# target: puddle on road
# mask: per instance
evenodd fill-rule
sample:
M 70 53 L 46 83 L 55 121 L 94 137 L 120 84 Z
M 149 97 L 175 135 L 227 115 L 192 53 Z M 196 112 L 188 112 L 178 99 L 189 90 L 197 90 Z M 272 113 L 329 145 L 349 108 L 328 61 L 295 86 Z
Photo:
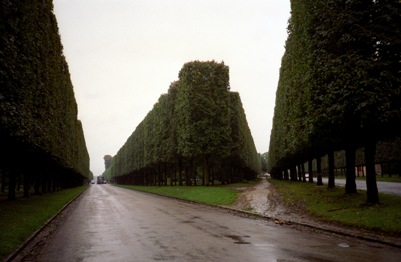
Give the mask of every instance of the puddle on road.
M 342 242 L 344 243 L 339 243 L 338 246 L 341 247 L 346 248 L 350 247 L 348 243 Z

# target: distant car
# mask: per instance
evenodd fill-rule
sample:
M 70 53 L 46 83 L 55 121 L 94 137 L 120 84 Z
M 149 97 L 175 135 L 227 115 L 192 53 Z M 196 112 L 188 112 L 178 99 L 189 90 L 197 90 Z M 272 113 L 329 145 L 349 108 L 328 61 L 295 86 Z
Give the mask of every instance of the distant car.
M 95 184 L 95 181 L 93 180 L 91 180 L 91 184 Z
M 107 182 L 107 180 L 102 176 L 98 176 L 97 179 L 97 184 L 106 184 Z

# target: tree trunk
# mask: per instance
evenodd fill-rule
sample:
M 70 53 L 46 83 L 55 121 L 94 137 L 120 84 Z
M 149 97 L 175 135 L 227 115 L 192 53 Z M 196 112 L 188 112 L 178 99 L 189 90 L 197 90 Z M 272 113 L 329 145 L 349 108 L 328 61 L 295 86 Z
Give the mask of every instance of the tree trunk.
M 21 191 L 21 183 L 22 185 L 21 181 L 22 183 L 21 178 L 22 180 L 20 172 L 18 171 L 16 178 L 16 190 L 17 192 Z
M 375 141 L 370 141 L 366 143 L 365 150 L 366 173 L 367 197 L 367 202 L 370 203 L 379 203 L 379 199 L 377 185 L 376 181 L 375 164 L 375 157 L 376 145 Z
M 335 173 L 334 156 L 334 151 L 330 151 L 328 154 L 328 170 L 329 168 L 328 177 L 328 188 L 334 188 L 335 186 Z
M 178 174 L 179 186 L 182 186 L 183 185 L 182 178 L 182 161 L 180 158 L 178 168 Z
M 203 175 L 204 185 L 208 186 L 209 184 L 209 174 L 210 176 L 209 171 L 210 171 L 209 169 L 208 162 L 206 156 L 204 156 L 203 161 Z
M 29 197 L 30 181 L 30 176 L 29 176 L 27 171 L 24 171 L 23 178 L 23 197 L 27 198 Z
M 50 175 L 49 173 L 48 180 L 47 190 L 48 194 L 50 192 L 52 192 L 53 185 L 54 181 L 54 175 L 52 172 Z
M 321 157 L 318 157 L 317 160 L 317 184 L 318 186 L 322 186 L 323 185 L 322 178 L 321 162 Z
M 3 193 L 5 193 L 6 176 L 6 171 L 3 169 L 2 171 L 0 168 L 1 178 L 1 187 L 0 191 Z
M 173 177 L 173 181 L 174 181 L 173 185 L 176 186 L 177 184 L 177 166 L 174 164 L 172 167 Z
M 298 164 L 297 169 L 298 181 L 302 181 L 302 173 L 301 166 L 302 165 Z
M 301 166 L 301 171 L 302 169 L 301 173 L 302 171 L 302 181 L 305 182 L 306 182 L 305 169 L 305 165 L 304 162 Z
M 398 164 L 399 177 L 401 177 L 401 161 L 399 161 Z
M 156 173 L 157 183 L 156 181 L 157 186 L 162 186 L 162 177 L 161 164 L 158 164 L 157 167 L 157 175 Z
M 185 169 L 185 176 L 186 186 L 191 186 L 192 184 L 191 185 L 192 169 L 192 160 L 190 160 L 190 162 L 189 160 Z
M 213 164 L 210 168 L 210 173 L 212 186 L 214 186 L 214 182 L 215 178 L 214 175 L 215 177 L 214 171 Z
M 16 174 L 13 172 L 9 172 L 9 177 L 8 194 L 8 200 L 15 200 L 16 198 L 15 192 L 16 184 Z
M 292 165 L 290 169 L 290 177 L 291 181 L 297 181 L 296 166 L 294 165 Z
M 312 183 L 314 182 L 313 179 L 313 170 L 312 172 L 313 168 L 312 161 L 314 160 L 310 159 L 308 162 L 308 168 L 309 178 L 308 182 Z
M 41 190 L 42 194 L 46 194 L 47 192 L 47 178 L 48 174 L 47 171 L 48 173 L 47 169 L 42 175 L 42 179 Z
M 346 150 L 346 178 L 345 193 L 348 194 L 357 193 L 355 178 L 355 158 L 356 150 L 355 146 L 351 145 Z
M 288 181 L 289 179 L 288 169 L 286 167 L 284 170 L 284 180 Z
M 40 187 L 42 176 L 42 174 L 37 171 L 36 170 L 34 177 L 34 193 L 35 195 L 39 195 L 40 193 Z

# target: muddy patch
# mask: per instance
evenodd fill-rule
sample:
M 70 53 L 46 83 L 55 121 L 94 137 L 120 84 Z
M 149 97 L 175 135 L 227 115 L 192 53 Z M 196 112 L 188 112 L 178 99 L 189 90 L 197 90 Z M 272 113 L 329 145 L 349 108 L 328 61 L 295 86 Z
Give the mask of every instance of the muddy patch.
M 305 214 L 299 210 L 284 205 L 282 198 L 279 193 L 277 193 L 273 185 L 268 182 L 265 177 L 260 177 L 259 181 L 256 185 L 245 188 L 244 187 L 242 191 L 239 195 L 235 203 L 231 207 L 235 209 L 254 213 L 273 218 L 280 218 L 280 220 L 286 220 L 299 221 L 305 218 Z

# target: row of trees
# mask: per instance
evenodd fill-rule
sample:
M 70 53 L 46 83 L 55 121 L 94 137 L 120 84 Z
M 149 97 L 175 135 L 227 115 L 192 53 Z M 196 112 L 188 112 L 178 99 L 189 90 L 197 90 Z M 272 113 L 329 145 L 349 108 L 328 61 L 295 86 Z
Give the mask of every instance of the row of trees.
M 391 0 L 350 1 L 338 0 L 291 0 L 292 10 L 288 28 L 288 37 L 280 71 L 280 77 L 276 97 L 276 103 L 270 142 L 268 168 L 273 177 L 281 178 L 289 170 L 295 173 L 296 167 L 302 171 L 304 164 L 317 158 L 317 170 L 320 174 L 320 160 L 322 156 L 328 156 L 329 187 L 334 186 L 334 151 L 345 150 L 346 160 L 346 193 L 356 193 L 355 176 L 355 155 L 357 148 L 363 148 L 367 173 L 367 201 L 374 203 L 379 201 L 374 166 L 376 161 L 381 156 L 375 158 L 376 146 L 380 140 L 394 141 L 401 135 L 401 37 L 401 5 L 399 1 Z M 401 159 L 399 154 L 397 160 Z
M 53 13 L 53 5 L 51 0 L 43 1 L 1 1 L 0 28 L 1 33 L 0 72 L 1 85 L 0 90 L 0 168 L 2 191 L 8 183 L 10 200 L 15 198 L 15 184 L 17 179 L 23 178 L 25 196 L 29 196 L 29 189 L 33 185 L 37 194 L 77 185 L 82 184 L 84 179 L 91 176 L 89 169 L 89 157 L 86 146 L 81 122 L 77 118 L 77 106 L 67 64 L 62 52 L 62 48 L 56 19 Z
M 112 159 L 111 167 L 105 171 L 104 176 L 117 182 L 142 185 L 166 185 L 168 181 L 172 184 L 191 185 L 199 181 L 204 185 L 208 185 L 217 179 L 225 183 L 255 178 L 260 169 L 260 163 L 238 92 L 229 92 L 229 68 L 223 63 L 194 61 L 185 64 L 179 73 L 179 80 L 171 84 L 167 94 L 161 95 L 158 101 L 122 147 Z

